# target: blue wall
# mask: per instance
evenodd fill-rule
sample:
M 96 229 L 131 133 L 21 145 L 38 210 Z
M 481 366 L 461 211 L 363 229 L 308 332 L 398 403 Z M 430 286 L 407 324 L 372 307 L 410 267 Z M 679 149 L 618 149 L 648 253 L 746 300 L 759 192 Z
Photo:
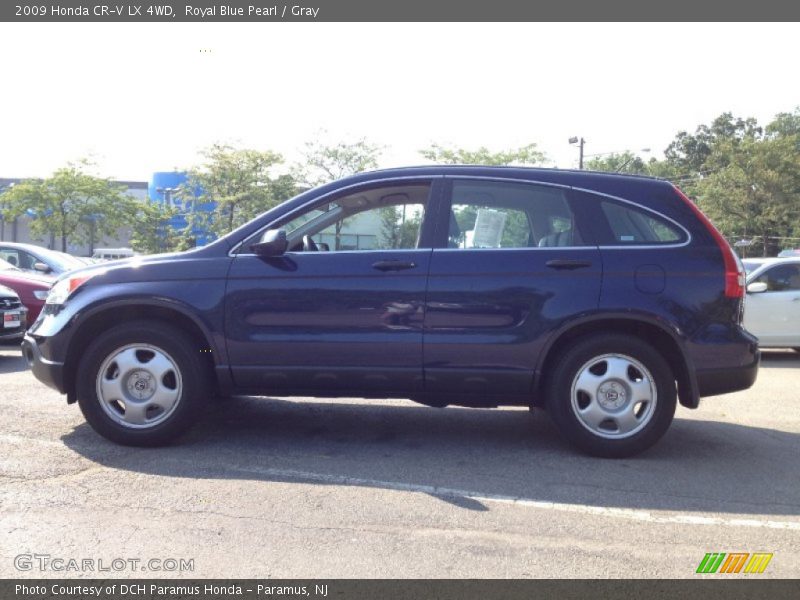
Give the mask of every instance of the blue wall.
M 176 230 L 183 230 L 187 225 L 186 212 L 193 210 L 209 212 L 214 209 L 214 202 L 196 203 L 196 198 L 202 194 L 202 190 L 196 189 L 192 195 L 187 198 L 184 194 L 178 193 L 170 194 L 170 203 L 181 212 L 170 220 L 169 225 Z M 148 187 L 148 195 L 152 202 L 166 203 L 166 194 L 157 190 L 165 190 L 179 188 L 188 181 L 187 173 L 180 171 L 172 171 L 168 172 L 154 172 Z M 203 245 L 213 240 L 213 236 L 204 231 L 196 229 L 193 232 L 197 241 L 197 245 Z

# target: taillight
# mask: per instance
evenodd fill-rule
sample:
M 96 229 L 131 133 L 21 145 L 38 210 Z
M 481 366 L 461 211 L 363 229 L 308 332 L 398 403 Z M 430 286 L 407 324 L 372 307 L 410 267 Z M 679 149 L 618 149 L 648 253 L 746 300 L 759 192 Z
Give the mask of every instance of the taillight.
M 679 196 L 691 209 L 705 226 L 714 239 L 723 255 L 725 270 L 725 296 L 729 298 L 740 298 L 744 297 L 745 291 L 745 272 L 733 249 L 728 242 L 704 214 L 700 210 L 677 186 L 673 186 L 676 192 Z

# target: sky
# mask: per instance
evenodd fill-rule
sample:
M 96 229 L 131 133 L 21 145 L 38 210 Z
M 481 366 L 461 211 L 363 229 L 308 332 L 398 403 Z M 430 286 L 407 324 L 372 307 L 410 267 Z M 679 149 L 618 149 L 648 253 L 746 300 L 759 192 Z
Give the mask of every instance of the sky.
M 765 122 L 800 105 L 800 78 L 796 75 L 798 24 L 622 24 L 208 23 L 64 23 L 4 23 L 0 25 L 0 177 L 41 177 L 81 157 L 92 157 L 99 175 L 122 180 L 148 180 L 153 172 L 187 168 L 200 162 L 198 151 L 216 142 L 279 152 L 290 162 L 301 160 L 304 143 L 313 140 L 331 143 L 365 138 L 384 147 L 381 167 L 424 164 L 417 151 L 434 143 L 470 148 L 485 146 L 498 151 L 535 142 L 553 167 L 577 167 L 578 150 L 567 142 L 572 135 L 585 137 L 587 155 L 647 148 L 658 158 L 679 130 L 691 131 L 726 111 Z

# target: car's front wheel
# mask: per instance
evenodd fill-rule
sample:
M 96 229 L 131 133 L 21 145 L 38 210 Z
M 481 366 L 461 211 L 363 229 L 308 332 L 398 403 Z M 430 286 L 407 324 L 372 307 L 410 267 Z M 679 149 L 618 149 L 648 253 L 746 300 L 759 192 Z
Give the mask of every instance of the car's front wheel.
M 191 426 L 201 412 L 208 390 L 208 375 L 204 370 L 197 345 L 183 332 L 165 323 L 144 321 L 138 321 L 119 325 L 107 331 L 94 340 L 87 349 L 79 365 L 76 384 L 78 403 L 88 423 L 101 435 L 120 444 L 139 446 L 154 446 L 169 443 Z
M 563 355 L 556 365 L 548 380 L 547 397 L 549 411 L 561 434 L 587 454 L 604 457 L 627 457 L 638 453 L 650 447 L 663 436 L 673 419 L 677 397 L 675 378 L 668 363 L 658 351 L 639 338 L 618 334 L 605 334 L 578 339 Z

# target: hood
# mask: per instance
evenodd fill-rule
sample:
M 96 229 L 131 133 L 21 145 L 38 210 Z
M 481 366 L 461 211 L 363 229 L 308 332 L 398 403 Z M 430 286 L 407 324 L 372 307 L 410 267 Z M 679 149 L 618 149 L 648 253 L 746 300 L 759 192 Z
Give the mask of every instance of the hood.
M 17 292 L 10 288 L 1 284 L 0 285 L 0 297 L 9 297 L 18 298 Z

